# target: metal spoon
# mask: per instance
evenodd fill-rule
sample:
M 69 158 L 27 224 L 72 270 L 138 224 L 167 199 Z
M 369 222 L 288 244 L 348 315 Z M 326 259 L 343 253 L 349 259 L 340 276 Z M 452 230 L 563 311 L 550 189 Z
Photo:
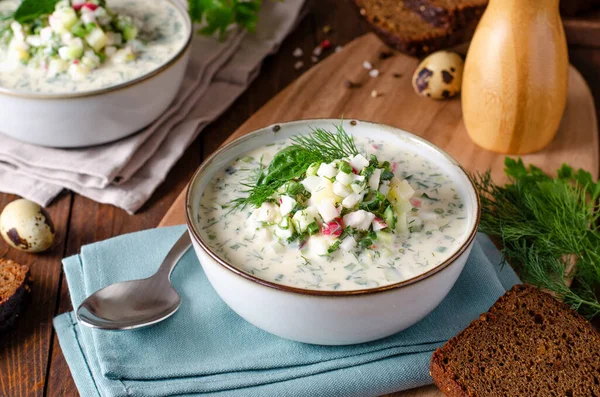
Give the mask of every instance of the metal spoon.
M 173 315 L 180 308 L 181 300 L 179 295 L 170 283 L 170 275 L 182 256 L 191 247 L 191 240 L 187 230 L 171 249 L 154 275 L 145 279 L 115 283 L 97 291 L 82 302 L 77 311 L 77 317 L 82 324 L 95 328 L 111 330 L 126 330 L 144 327 L 157 323 Z

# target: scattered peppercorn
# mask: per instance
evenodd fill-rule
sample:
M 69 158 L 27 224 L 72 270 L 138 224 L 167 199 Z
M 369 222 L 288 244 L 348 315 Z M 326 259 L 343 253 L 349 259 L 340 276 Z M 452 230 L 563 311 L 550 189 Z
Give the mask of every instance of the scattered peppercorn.
M 394 55 L 392 51 L 388 50 L 383 50 L 385 51 L 381 51 L 379 57 L 383 60 L 392 57 Z
M 398 73 L 394 73 L 393 76 L 395 78 L 401 78 L 402 76 L 402 74 Z
M 323 49 L 327 49 L 331 47 L 331 44 L 330 40 L 326 39 L 321 42 L 320 47 Z

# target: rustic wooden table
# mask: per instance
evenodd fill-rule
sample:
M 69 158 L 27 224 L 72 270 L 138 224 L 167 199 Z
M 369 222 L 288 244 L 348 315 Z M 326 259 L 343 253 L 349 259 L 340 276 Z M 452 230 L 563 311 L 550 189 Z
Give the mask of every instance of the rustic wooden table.
M 310 13 L 284 43 L 278 53 L 265 60 L 260 76 L 223 116 L 207 128 L 188 150 L 170 173 L 169 177 L 137 215 L 131 216 L 111 206 L 99 204 L 72 193 L 64 193 L 48 208 L 57 229 L 57 243 L 51 252 L 36 256 L 19 253 L 0 241 L 0 255 L 30 266 L 34 280 L 32 301 L 15 329 L 0 336 L 0 396 L 12 397 L 33 396 L 78 396 L 77 391 L 52 327 L 52 318 L 56 315 L 72 309 L 66 284 L 61 269 L 61 259 L 79 252 L 80 246 L 126 233 L 155 227 L 204 157 L 213 151 L 254 112 L 303 72 L 295 70 L 293 65 L 296 60 L 291 54 L 297 46 L 309 54 L 323 39 L 329 39 L 334 46 L 344 44 L 368 31 L 348 1 L 320 0 L 315 2 Z M 600 97 L 600 48 L 574 47 L 570 51 L 571 62 L 580 70 L 590 86 L 595 97 Z M 0 209 L 17 197 L 11 195 L 0 194 Z M 326 24 L 333 28 L 328 35 L 322 31 Z M 593 43 L 600 43 L 600 34 L 593 40 L 586 38 Z

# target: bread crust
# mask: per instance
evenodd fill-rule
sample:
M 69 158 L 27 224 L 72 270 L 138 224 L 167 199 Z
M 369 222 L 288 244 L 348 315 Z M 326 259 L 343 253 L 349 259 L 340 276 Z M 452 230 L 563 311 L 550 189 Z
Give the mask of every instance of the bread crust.
M 419 57 L 425 56 L 433 52 L 443 49 L 449 48 L 467 42 L 473 35 L 480 17 L 466 20 L 461 29 L 454 31 L 448 28 L 438 27 L 432 25 L 420 19 L 416 13 L 406 7 L 405 8 L 409 13 L 414 14 L 419 23 L 424 25 L 422 30 L 407 37 L 391 31 L 381 26 L 383 21 L 378 21 L 364 7 L 363 0 L 353 0 L 352 2 L 359 11 L 374 32 L 389 46 L 407 54 Z
M 404 0 L 405 6 L 415 12 L 425 21 L 436 27 L 444 27 L 454 31 L 459 31 L 465 29 L 471 24 L 473 20 L 479 21 L 487 6 L 487 0 L 475 1 L 470 4 L 457 3 L 454 8 L 446 8 L 435 4 L 434 0 Z
M 481 314 L 479 318 L 473 321 L 467 328 L 451 339 L 443 346 L 434 352 L 430 364 L 430 372 L 437 387 L 448 397 L 486 397 L 475 392 L 477 388 L 472 383 L 470 387 L 461 383 L 459 374 L 454 373 L 454 369 L 458 364 L 463 371 L 464 364 L 450 361 L 449 353 L 459 346 L 467 346 L 476 338 L 481 336 L 480 331 L 485 331 L 489 332 L 493 329 L 499 332 L 497 328 L 490 327 L 497 323 L 497 319 L 504 317 L 525 307 L 530 310 L 538 311 L 542 304 L 548 312 L 559 317 L 564 321 L 575 325 L 592 338 L 585 339 L 596 345 L 600 351 L 600 334 L 587 320 L 563 303 L 558 301 L 548 294 L 539 290 L 535 287 L 527 285 L 516 285 L 497 300 L 488 312 Z M 589 390 L 596 392 L 597 387 L 600 391 L 600 386 L 588 384 Z M 564 356 L 569 356 L 570 351 L 564 351 Z M 531 302 L 537 302 L 538 306 L 533 306 Z M 500 361 L 510 361 L 510 357 Z M 581 336 L 573 335 L 574 339 Z M 522 306 L 528 304 L 533 307 Z M 501 332 L 511 331 L 505 329 Z M 477 374 L 482 377 L 487 375 Z M 580 371 L 584 371 L 583 366 Z
M 0 258 L 0 267 L 9 266 L 19 266 L 24 275 L 19 284 L 11 295 L 0 299 L 0 331 L 6 330 L 12 327 L 21 313 L 29 295 L 31 280 L 29 267 L 24 265 L 19 265 L 12 261 Z

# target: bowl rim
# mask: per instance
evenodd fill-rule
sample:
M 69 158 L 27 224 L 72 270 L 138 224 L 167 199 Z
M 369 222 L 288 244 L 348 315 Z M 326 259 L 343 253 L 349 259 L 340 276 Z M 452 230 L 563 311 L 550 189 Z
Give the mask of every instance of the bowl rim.
M 176 0 L 162 0 L 174 6 L 183 17 L 186 22 L 188 29 L 188 36 L 184 45 L 168 61 L 156 68 L 134 79 L 117 84 L 94 90 L 68 93 L 58 93 L 54 94 L 50 93 L 30 93 L 7 88 L 0 86 L 0 95 L 25 99 L 52 100 L 56 100 L 80 98 L 97 96 L 122 90 L 147 81 L 167 70 L 178 62 L 187 52 L 191 45 L 194 32 L 193 24 L 189 14 Z
M 475 221 L 468 236 L 457 250 L 447 259 L 433 268 L 412 278 L 403 281 L 374 288 L 336 291 L 332 290 L 317 290 L 298 288 L 277 283 L 262 279 L 239 269 L 219 257 L 201 238 L 192 219 L 191 197 L 193 188 L 205 169 L 223 152 L 233 146 L 252 139 L 256 135 L 270 128 L 276 132 L 284 125 L 300 124 L 312 121 L 325 122 L 342 122 L 347 120 L 339 119 L 307 118 L 275 124 L 254 130 L 221 146 L 204 161 L 194 173 L 186 188 L 185 201 L 185 212 L 187 228 L 195 240 L 200 246 L 214 261 L 233 273 L 257 284 L 277 290 L 297 294 L 323 297 L 362 296 L 394 290 L 417 283 L 437 274 L 451 265 L 470 247 L 477 234 L 481 215 L 481 201 L 474 182 L 466 170 L 449 154 L 429 141 L 423 138 L 399 128 L 380 123 L 372 122 L 353 118 L 348 120 L 354 127 L 359 123 L 374 126 L 382 126 L 401 133 L 429 147 L 445 157 L 452 163 L 457 166 L 467 179 L 475 196 Z

